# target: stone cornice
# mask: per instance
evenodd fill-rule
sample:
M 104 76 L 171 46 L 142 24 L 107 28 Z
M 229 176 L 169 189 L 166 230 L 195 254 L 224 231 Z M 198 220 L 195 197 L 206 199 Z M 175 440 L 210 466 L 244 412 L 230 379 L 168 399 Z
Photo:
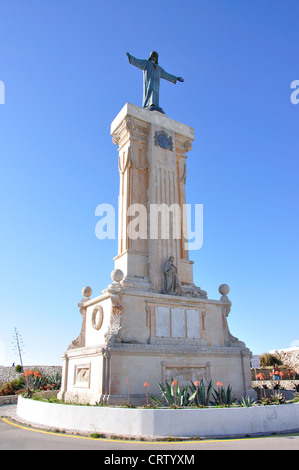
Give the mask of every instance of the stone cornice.
M 165 115 L 156 111 L 150 111 L 139 107 L 130 103 L 126 103 L 120 112 L 114 120 L 111 125 L 111 135 L 114 135 L 119 127 L 120 127 L 123 120 L 129 116 L 143 122 L 143 123 L 154 124 L 162 128 L 167 127 L 165 128 L 171 129 L 177 134 L 193 141 L 194 139 L 194 130 L 193 128 L 176 121 L 170 119 Z
M 251 356 L 251 351 L 246 347 L 239 347 L 235 346 L 229 347 L 224 347 L 192 345 L 181 345 L 177 344 L 173 345 L 167 344 L 155 344 L 133 343 L 112 343 L 108 348 L 111 354 L 119 353 L 122 354 L 127 354 L 150 355 L 173 354 L 175 350 L 176 356 L 183 355 L 195 356 L 203 355 L 211 357 L 214 356 L 240 355 L 241 352 L 242 355 Z

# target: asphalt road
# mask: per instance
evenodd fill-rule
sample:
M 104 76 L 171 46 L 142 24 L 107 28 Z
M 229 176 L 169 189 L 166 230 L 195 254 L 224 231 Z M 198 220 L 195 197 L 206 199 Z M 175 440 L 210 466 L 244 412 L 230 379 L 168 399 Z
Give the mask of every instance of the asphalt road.
M 105 464 L 125 464 L 134 468 L 147 463 L 156 464 L 199 464 L 198 451 L 203 450 L 299 450 L 299 433 L 293 434 L 253 438 L 190 441 L 176 442 L 153 442 L 129 441 L 114 439 L 96 439 L 89 437 L 64 434 L 36 429 L 25 424 L 18 423 L 14 418 L 14 413 L 10 412 L 13 406 L 8 407 L 0 407 L 0 443 L 0 450 L 96 450 L 101 451 L 100 461 Z M 3 417 L 4 413 L 8 417 Z M 124 458 L 124 461 L 118 460 Z

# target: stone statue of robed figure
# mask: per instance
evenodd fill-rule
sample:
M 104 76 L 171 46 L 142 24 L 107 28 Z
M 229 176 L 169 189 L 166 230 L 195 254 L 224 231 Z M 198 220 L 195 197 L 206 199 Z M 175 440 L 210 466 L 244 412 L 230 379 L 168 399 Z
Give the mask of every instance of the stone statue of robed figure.
M 172 75 L 165 71 L 162 67 L 158 65 L 158 54 L 156 51 L 152 51 L 148 59 L 137 59 L 127 52 L 127 54 L 130 64 L 131 64 L 143 70 L 143 108 L 151 110 L 155 110 L 165 114 L 162 109 L 159 105 L 159 100 L 160 78 L 167 80 L 175 84 L 177 81 L 184 82 L 183 78 Z
M 165 294 L 176 294 L 176 292 L 179 286 L 178 278 L 177 273 L 177 269 L 174 263 L 174 257 L 170 256 L 167 261 L 164 265 L 163 267 L 164 275 L 164 287 L 162 293 Z

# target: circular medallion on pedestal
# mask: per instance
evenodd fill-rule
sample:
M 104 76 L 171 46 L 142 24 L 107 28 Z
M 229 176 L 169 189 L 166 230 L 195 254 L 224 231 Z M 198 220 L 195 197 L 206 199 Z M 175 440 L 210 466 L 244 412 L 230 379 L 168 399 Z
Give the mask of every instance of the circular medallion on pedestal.
M 97 330 L 98 330 L 101 328 L 103 321 L 103 310 L 102 306 L 98 305 L 100 306 L 95 307 L 92 313 L 92 317 L 91 321 L 92 323 L 92 327 Z

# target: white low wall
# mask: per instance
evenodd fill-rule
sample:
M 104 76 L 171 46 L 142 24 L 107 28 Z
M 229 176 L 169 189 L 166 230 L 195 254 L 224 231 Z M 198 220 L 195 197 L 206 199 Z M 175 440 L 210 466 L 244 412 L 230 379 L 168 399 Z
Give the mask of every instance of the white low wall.
M 128 437 L 164 437 L 168 436 L 179 437 L 223 437 L 278 433 L 299 430 L 299 404 L 274 405 L 242 408 L 172 409 L 137 409 L 66 405 L 41 402 L 19 397 L 17 409 L 17 414 L 20 418 L 33 424 L 69 431 L 75 431 L 83 433 L 100 433 Z

